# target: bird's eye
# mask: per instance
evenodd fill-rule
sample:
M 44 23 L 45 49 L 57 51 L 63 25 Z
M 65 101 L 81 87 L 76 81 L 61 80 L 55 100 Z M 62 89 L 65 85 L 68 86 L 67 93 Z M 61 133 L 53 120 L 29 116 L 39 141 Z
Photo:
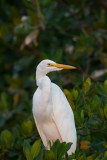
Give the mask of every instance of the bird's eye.
M 53 65 L 49 63 L 48 62 L 48 67 L 52 67 Z

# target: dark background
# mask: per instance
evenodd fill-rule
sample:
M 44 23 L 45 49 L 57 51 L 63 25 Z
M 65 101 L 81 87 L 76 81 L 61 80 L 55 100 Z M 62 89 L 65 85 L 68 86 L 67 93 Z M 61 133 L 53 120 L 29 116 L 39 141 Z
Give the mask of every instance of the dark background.
M 78 152 L 76 153 L 78 157 L 82 156 L 81 160 L 86 158 L 88 156 L 95 160 L 95 158 L 103 159 L 107 154 L 105 151 L 107 148 L 107 138 L 106 134 L 107 132 L 107 124 L 106 120 L 107 116 L 107 82 L 103 83 L 107 78 L 107 4 L 106 0 L 61 0 L 19 0 L 0 0 L 0 94 L 0 127 L 1 133 L 0 148 L 1 154 L 0 152 L 1 159 L 24 159 L 23 151 L 22 147 L 24 139 L 30 139 L 31 145 L 39 136 L 36 130 L 32 114 L 32 97 L 37 87 L 35 79 L 36 67 L 41 60 L 46 59 L 50 59 L 58 63 L 73 65 L 77 67 L 77 70 L 69 70 L 49 73 L 49 76 L 52 81 L 60 86 L 62 90 L 65 89 L 64 91 L 74 111 L 78 135 Z M 9 130 L 13 137 L 11 144 L 6 144 L 6 140 L 2 140 L 7 134 L 7 130 Z M 88 150 L 86 145 L 84 151 L 80 146 L 82 140 L 91 143 L 91 146 Z M 7 141 L 9 141 L 9 137 L 7 137 Z M 92 109 L 94 105 L 96 108 Z M 98 131 L 102 129 L 101 133 Z M 90 79 L 87 80 L 88 76 Z M 18 156 L 20 152 L 20 157 Z

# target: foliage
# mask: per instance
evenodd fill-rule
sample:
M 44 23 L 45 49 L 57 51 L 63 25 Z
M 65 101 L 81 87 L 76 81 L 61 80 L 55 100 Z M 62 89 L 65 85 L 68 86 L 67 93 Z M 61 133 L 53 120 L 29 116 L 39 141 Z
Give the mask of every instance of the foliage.
M 16 0 L 1 0 L 0 3 L 0 78 L 1 76 L 0 86 L 0 159 L 4 160 L 8 160 L 12 159 L 21 160 L 25 159 L 30 160 L 68 159 L 89 160 L 107 160 L 107 68 L 107 9 L 106 0 L 87 1 L 89 0 L 76 1 L 60 0 L 20 0 L 20 2 Z M 57 140 L 54 144 L 50 144 L 50 151 L 45 149 L 41 141 L 35 125 L 32 113 L 32 98 L 33 94 L 36 89 L 35 80 L 35 69 L 38 63 L 44 59 L 50 59 L 57 62 L 76 66 L 78 70 L 72 71 L 68 70 L 52 73 L 49 76 L 51 80 L 59 85 L 63 90 L 73 110 L 77 129 L 78 141 L 76 153 L 71 156 L 67 157 L 66 152 L 72 144 L 61 143 Z

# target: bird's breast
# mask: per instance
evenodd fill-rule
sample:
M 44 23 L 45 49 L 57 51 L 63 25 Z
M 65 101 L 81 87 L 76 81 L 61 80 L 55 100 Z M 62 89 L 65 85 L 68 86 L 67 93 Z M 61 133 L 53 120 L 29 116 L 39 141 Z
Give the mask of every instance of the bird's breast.
M 35 93 L 33 97 L 33 115 L 40 121 L 47 121 L 48 120 L 49 121 L 51 117 L 52 111 L 53 111 L 50 98 L 49 97 L 48 101 L 45 101 L 43 97 L 42 96 L 41 91 L 38 89 Z
M 35 108 L 33 112 L 37 120 L 44 122 L 51 121 L 51 116 L 52 110 L 49 109 L 48 111 L 46 107 L 46 109 L 41 108 L 43 107 L 37 107 L 39 108 Z M 48 107 L 48 106 L 47 105 L 47 107 Z

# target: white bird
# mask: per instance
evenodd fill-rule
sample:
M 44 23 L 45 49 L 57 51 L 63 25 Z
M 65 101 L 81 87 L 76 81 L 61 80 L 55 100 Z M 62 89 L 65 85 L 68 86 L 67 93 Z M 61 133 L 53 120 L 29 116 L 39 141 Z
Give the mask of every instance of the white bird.
M 52 142 L 58 139 L 61 141 L 59 142 L 71 142 L 73 143 L 71 147 L 68 152 L 69 156 L 70 155 L 75 152 L 76 148 L 77 140 L 76 130 L 73 112 L 63 92 L 62 91 L 56 84 L 52 83 L 48 76 L 46 76 L 46 74 L 52 71 L 58 71 L 64 69 L 75 69 L 76 67 L 66 65 L 58 64 L 50 60 L 42 60 L 37 67 L 36 74 L 36 82 L 38 87 L 33 96 L 33 114 L 36 125 L 39 133 L 44 145 L 48 150 L 49 148 L 49 141 Z

